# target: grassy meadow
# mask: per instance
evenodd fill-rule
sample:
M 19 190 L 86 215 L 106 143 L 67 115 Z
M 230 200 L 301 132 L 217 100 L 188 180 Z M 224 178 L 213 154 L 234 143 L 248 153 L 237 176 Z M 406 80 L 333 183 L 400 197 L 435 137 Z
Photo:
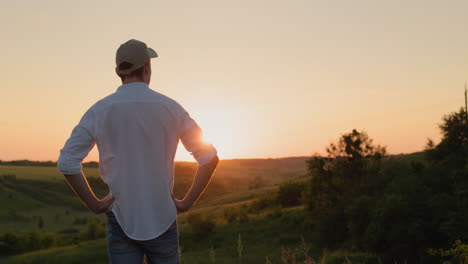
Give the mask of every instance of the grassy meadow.
M 234 214 L 259 197 L 277 189 L 280 184 L 289 180 L 304 180 L 306 176 L 306 157 L 278 159 L 221 160 L 210 184 L 196 205 L 188 212 L 178 215 L 180 237 L 181 257 L 183 263 L 237 263 L 239 257 L 238 246 L 240 240 L 244 245 L 242 256 L 244 263 L 263 263 L 267 258 L 272 261 L 279 261 L 282 247 L 294 247 L 301 244 L 301 237 L 307 237 L 309 232 L 300 224 L 304 212 L 303 205 L 284 209 L 278 208 L 257 212 L 249 211 L 244 219 L 227 221 L 225 214 L 230 211 Z M 105 237 L 101 231 L 100 237 L 95 239 L 79 238 L 90 230 L 90 223 L 98 223 L 103 229 L 105 224 L 105 215 L 95 215 L 88 211 L 73 193 L 55 167 L 0 165 L 0 207 L 0 235 L 9 232 L 25 233 L 29 232 L 52 233 L 57 235 L 56 239 L 66 245 L 22 253 L 0 259 L 0 263 L 82 263 L 86 259 L 90 260 L 85 263 L 103 263 L 107 261 Z M 181 198 L 188 189 L 192 181 L 196 165 L 190 162 L 178 162 L 175 167 L 175 195 Z M 107 194 L 107 187 L 98 179 L 99 172 L 97 168 L 83 168 L 93 190 L 100 196 Z M 190 224 L 189 220 L 192 216 L 209 218 L 208 222 L 213 223 L 214 228 L 208 228 L 206 234 L 199 234 Z
M 375 145 L 365 131 L 354 130 L 344 134 L 326 148 L 327 156 L 297 157 L 274 159 L 245 159 L 221 161 L 209 185 L 196 204 L 190 211 L 178 215 L 181 262 L 186 264 L 221 263 L 284 264 L 343 263 L 382 264 L 411 263 L 438 264 L 468 264 L 468 113 L 462 109 L 444 117 L 441 125 L 442 139 L 437 145 L 430 139 L 423 151 L 409 154 L 387 155 L 385 146 Z M 74 195 L 54 166 L 37 166 L 43 163 L 18 162 L 0 162 L 0 263 L 107 263 L 105 215 L 93 215 Z M 177 162 L 175 166 L 174 196 L 182 198 L 191 185 L 197 164 L 189 162 Z M 91 187 L 100 198 L 108 193 L 107 185 L 100 180 L 98 169 L 91 166 L 84 169 Z M 30 166 L 12 166 L 21 164 Z

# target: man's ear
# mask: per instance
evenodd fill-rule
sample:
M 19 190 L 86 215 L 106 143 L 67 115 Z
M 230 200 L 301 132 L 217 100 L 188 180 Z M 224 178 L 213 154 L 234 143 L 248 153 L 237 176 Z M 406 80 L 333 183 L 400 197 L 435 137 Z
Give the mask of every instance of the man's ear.
M 118 69 L 118 67 L 116 67 L 115 70 L 116 74 L 120 77 L 121 77 L 120 73 Z
M 151 72 L 151 62 L 150 60 L 146 63 L 145 63 L 144 67 L 144 71 L 147 73 Z

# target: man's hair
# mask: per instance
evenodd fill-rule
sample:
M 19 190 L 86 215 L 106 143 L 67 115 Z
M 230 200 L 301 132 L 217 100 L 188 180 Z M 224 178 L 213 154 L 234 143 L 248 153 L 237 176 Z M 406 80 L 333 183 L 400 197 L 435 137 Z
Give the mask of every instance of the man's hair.
M 142 80 L 143 80 L 144 66 L 141 67 L 127 74 L 120 74 L 120 79 L 121 77 L 122 82 L 124 82 L 125 78 L 133 76 L 135 76 Z M 126 62 L 122 62 L 118 67 L 119 70 L 125 70 L 130 68 L 134 65 L 133 64 Z

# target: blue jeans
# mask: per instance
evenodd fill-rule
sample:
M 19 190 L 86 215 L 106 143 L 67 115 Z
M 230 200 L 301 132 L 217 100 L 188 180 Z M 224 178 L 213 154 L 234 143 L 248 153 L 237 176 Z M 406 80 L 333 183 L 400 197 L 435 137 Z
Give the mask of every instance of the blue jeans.
M 153 239 L 143 241 L 131 239 L 125 234 L 117 221 L 113 211 L 106 212 L 107 218 L 107 248 L 111 264 L 143 264 L 144 255 L 146 255 L 147 264 L 179 264 L 179 252 L 177 220 L 161 235 Z

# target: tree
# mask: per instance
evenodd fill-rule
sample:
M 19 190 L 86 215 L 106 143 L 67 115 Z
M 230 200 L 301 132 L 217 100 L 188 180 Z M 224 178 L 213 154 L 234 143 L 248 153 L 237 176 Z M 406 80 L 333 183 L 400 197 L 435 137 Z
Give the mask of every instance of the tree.
M 299 205 L 301 204 L 302 191 L 303 192 L 305 186 L 303 182 L 290 180 L 280 185 L 278 190 L 277 199 L 279 204 L 284 207 L 287 207 Z
M 349 219 L 350 217 L 348 208 L 355 198 L 353 194 L 359 187 L 365 184 L 373 166 L 380 163 L 381 159 L 386 155 L 386 148 L 379 145 L 374 145 L 372 140 L 365 131 L 358 131 L 354 128 L 351 132 L 343 134 L 336 143 L 331 143 L 326 149 L 327 153 L 326 157 L 315 156 L 308 160 L 308 168 L 311 179 L 307 189 L 304 193 L 304 199 L 310 214 L 309 223 L 315 226 L 318 236 L 318 243 L 327 247 L 335 247 L 344 242 L 350 237 Z M 356 227 L 350 231 L 356 233 Z M 361 222 L 366 222 L 368 219 L 362 219 Z
M 358 132 L 355 128 L 351 132 L 343 134 L 340 138 L 337 143 L 331 143 L 326 149 L 328 155 L 325 157 L 315 156 L 308 160 L 308 169 L 311 176 L 308 205 L 309 210 L 318 213 L 323 213 L 328 209 L 343 201 L 345 192 L 353 186 L 362 184 L 365 180 L 366 174 L 364 170 L 366 166 L 373 162 L 380 161 L 386 154 L 386 148 L 379 145 L 374 145 L 372 140 L 365 131 Z
M 386 153 L 386 148 L 379 145 L 374 145 L 372 140 L 365 131 L 358 132 L 355 128 L 351 132 L 343 134 L 337 143 L 331 143 L 329 147 L 328 146 L 326 150 L 328 154 L 328 157 L 334 158 L 341 157 L 347 158 L 351 160 L 360 160 L 364 158 L 372 157 L 377 158 L 383 157 Z
M 441 130 L 442 136 L 441 142 L 437 146 L 431 145 L 432 149 L 429 147 L 430 141 L 426 149 L 431 150 L 427 153 L 430 161 L 435 162 L 439 162 L 445 160 L 450 156 L 456 155 L 461 158 L 468 156 L 468 117 L 466 112 L 463 107 L 457 112 L 453 112 L 443 117 L 443 123 L 438 126 Z M 467 161 L 459 160 L 462 162 L 466 162 Z
M 466 147 L 468 144 L 468 119 L 466 111 L 462 108 L 457 112 L 451 113 L 443 117 L 444 122 L 439 126 L 443 135 L 443 138 L 441 144 L 447 144 L 454 148 Z

